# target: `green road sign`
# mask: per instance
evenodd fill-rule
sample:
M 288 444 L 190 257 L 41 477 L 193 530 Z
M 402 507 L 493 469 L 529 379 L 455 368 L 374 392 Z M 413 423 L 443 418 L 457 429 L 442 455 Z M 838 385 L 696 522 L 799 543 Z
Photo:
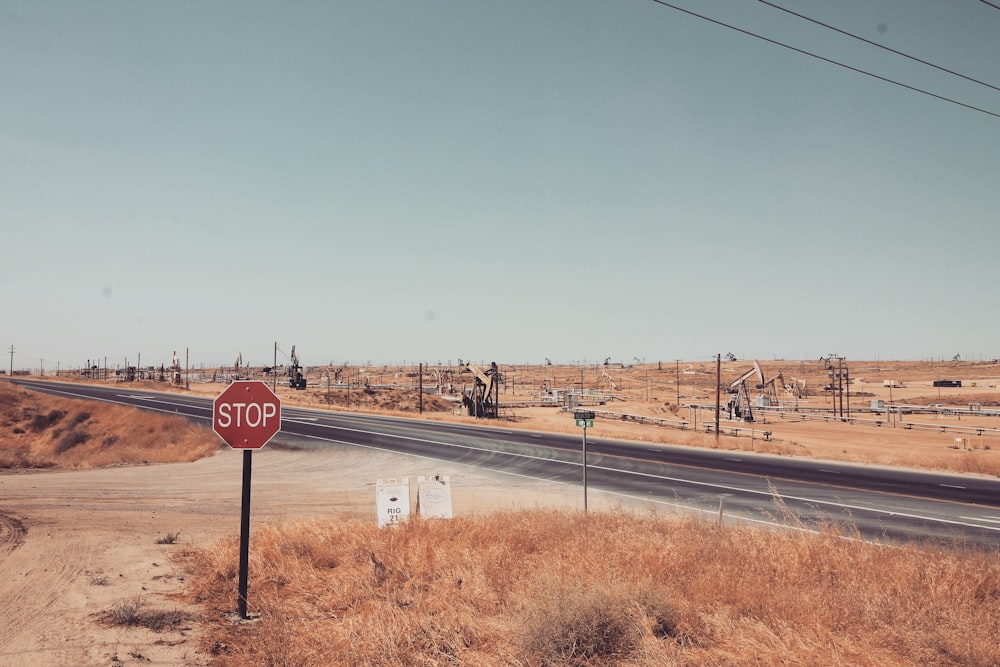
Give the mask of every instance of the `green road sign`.
M 594 420 L 590 420 L 576 419 L 576 426 L 581 427 L 594 427 Z

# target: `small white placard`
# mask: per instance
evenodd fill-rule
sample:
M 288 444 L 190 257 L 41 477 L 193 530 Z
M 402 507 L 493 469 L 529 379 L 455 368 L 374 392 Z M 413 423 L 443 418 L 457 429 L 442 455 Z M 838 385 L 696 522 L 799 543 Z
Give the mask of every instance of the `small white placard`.
M 433 475 L 428 477 L 418 476 L 417 512 L 424 518 L 442 518 L 449 519 L 453 518 L 450 477 L 441 475 Z
M 400 480 L 391 478 L 385 480 L 379 479 L 376 483 L 376 505 L 378 521 L 378 527 L 382 527 L 408 520 L 410 512 L 410 497 L 409 482 L 407 478 Z

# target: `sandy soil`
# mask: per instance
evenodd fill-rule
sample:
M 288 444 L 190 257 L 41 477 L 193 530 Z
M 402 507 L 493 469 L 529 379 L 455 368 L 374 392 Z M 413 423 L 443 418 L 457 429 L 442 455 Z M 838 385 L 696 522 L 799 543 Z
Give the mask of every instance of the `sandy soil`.
M 216 539 L 239 539 L 242 455 L 225 448 L 212 457 L 191 463 L 75 471 L 0 471 L 0 572 L 0 662 L 0 666 L 125 665 L 208 665 L 210 657 L 197 653 L 199 609 L 178 601 L 185 574 L 172 564 L 171 554 L 187 545 L 206 546 Z M 578 487 L 543 483 L 434 462 L 347 447 L 304 452 L 282 446 L 280 440 L 254 454 L 252 527 L 270 521 L 357 518 L 375 520 L 374 489 L 377 478 L 411 478 L 434 473 L 451 475 L 456 515 L 527 506 L 581 508 L 582 500 Z M 720 446 L 863 462 L 900 464 L 916 458 L 950 461 L 973 453 L 955 448 L 955 433 L 870 426 L 862 423 L 771 421 L 753 426 L 771 432 L 771 443 L 745 438 L 721 438 Z M 691 412 L 671 405 L 679 393 L 685 403 L 697 396 L 713 400 L 714 364 L 701 364 L 685 374 L 667 365 L 647 383 L 648 370 L 611 371 L 617 384 L 632 383 L 631 391 L 601 409 L 657 417 L 693 418 Z M 871 380 L 853 383 L 850 390 L 889 399 L 882 377 L 903 377 L 907 387 L 894 389 L 894 401 L 949 402 L 967 407 L 969 396 L 996 397 L 1000 365 L 957 366 L 935 371 L 968 380 L 964 389 L 934 389 L 917 364 L 868 372 Z M 192 620 L 161 632 L 102 623 L 101 617 L 116 606 L 140 599 L 145 610 L 186 611 Z M 694 432 L 599 420 L 590 435 L 715 446 L 715 437 Z M 579 433 L 569 416 L 553 408 L 517 408 L 511 427 Z M 295 392 L 278 388 L 284 402 L 321 405 L 326 400 L 323 390 Z M 531 396 L 545 376 L 555 375 L 559 369 L 541 368 L 533 386 L 524 367 L 517 372 L 520 397 Z M 971 443 L 978 446 L 975 456 L 1000 457 L 1000 442 L 993 435 Z M 592 494 L 589 503 L 596 509 L 620 505 L 619 499 Z M 970 425 L 969 418 L 921 416 L 921 421 Z M 224 384 L 192 384 L 192 391 L 217 396 Z M 469 422 L 467 418 L 445 411 L 424 417 Z M 1000 428 L 1000 418 L 975 418 L 989 428 Z M 157 544 L 157 539 L 179 532 L 177 544 Z M 746 365 L 735 361 L 725 371 L 730 378 Z M 855 409 L 866 406 L 871 396 L 851 398 Z M 822 406 L 828 399 L 813 395 L 808 403 Z M 822 381 L 820 370 L 814 369 L 813 387 Z M 570 368 L 563 373 L 570 379 L 580 372 Z M 519 397 L 512 389 L 502 402 Z

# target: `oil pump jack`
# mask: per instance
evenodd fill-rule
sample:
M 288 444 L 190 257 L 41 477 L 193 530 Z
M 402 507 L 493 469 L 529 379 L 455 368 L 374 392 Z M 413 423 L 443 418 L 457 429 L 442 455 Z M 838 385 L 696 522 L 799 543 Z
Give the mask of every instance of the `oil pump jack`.
M 289 386 L 294 389 L 299 390 L 306 390 L 307 382 L 302 372 L 302 368 L 299 362 L 295 349 L 295 345 L 291 347 L 290 362 L 287 371 L 289 378 Z
M 762 387 L 765 383 L 763 373 L 756 359 L 753 367 L 730 384 L 727 390 L 730 398 L 727 404 L 730 419 L 741 419 L 748 422 L 754 421 L 752 402 L 747 384 L 748 379 L 757 376 Z
M 464 395 L 463 400 L 469 415 L 479 418 L 499 418 L 498 407 L 499 385 L 502 380 L 496 363 L 492 362 L 490 368 L 484 371 L 468 362 L 464 365 L 461 372 L 471 372 L 474 376 L 474 384 L 471 395 Z

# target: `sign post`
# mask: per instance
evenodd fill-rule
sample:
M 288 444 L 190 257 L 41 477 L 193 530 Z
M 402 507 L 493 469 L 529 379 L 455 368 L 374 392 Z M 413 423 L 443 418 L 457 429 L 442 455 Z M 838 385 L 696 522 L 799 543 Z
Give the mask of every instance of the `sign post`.
M 586 514 L 588 510 L 587 466 L 587 428 L 593 426 L 596 415 L 593 411 L 575 411 L 574 416 L 577 426 L 581 426 L 583 430 L 582 450 L 583 474 L 584 510 Z
M 239 564 L 238 587 L 238 613 L 241 619 L 248 619 L 247 605 L 248 585 L 250 512 L 252 465 L 252 450 L 246 448 L 243 452 L 241 510 L 241 522 Z
M 213 429 L 232 449 L 243 449 L 240 554 L 238 592 L 238 613 L 242 619 L 248 619 L 247 606 L 249 540 L 250 497 L 252 470 L 252 450 L 261 448 L 280 431 L 281 419 L 281 401 L 265 383 L 257 381 L 235 381 L 213 401 Z

